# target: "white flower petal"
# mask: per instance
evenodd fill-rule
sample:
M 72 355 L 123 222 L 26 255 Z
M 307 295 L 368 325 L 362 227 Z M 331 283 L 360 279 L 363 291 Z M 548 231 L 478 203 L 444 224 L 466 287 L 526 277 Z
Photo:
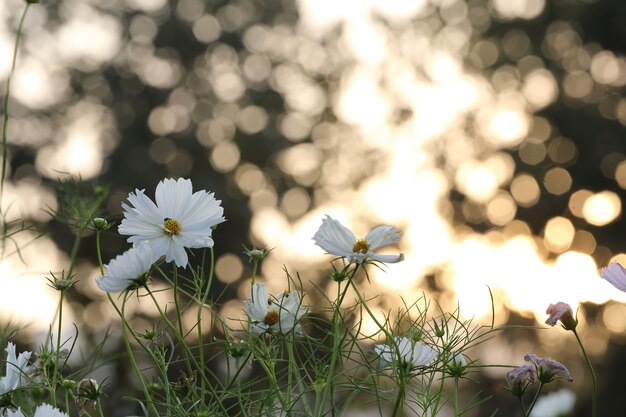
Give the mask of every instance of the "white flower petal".
M 392 226 L 386 226 L 382 225 L 384 226 L 379 226 L 370 231 L 365 237 L 364 239 L 369 245 L 371 250 L 373 251 L 379 248 L 393 243 L 397 243 L 400 239 L 400 233 Z
M 134 280 L 139 278 L 148 271 L 156 259 L 151 247 L 149 243 L 144 241 L 111 260 L 108 265 L 105 265 L 105 275 L 96 278 L 96 283 L 101 290 L 107 292 L 117 292 L 125 290 L 133 284 Z
M 188 179 L 179 178 L 178 180 L 170 179 L 165 179 L 158 184 L 155 193 L 155 198 L 156 204 L 159 208 L 160 212 L 166 217 L 180 219 L 187 208 L 192 195 L 192 182 Z
M 394 254 L 376 254 L 368 251 L 367 254 L 368 257 L 377 261 L 384 263 L 396 263 L 401 261 L 405 259 L 403 254 L 392 255 Z
M 626 270 L 620 263 L 614 262 L 608 266 L 602 269 L 600 275 L 602 278 L 606 280 L 619 290 L 626 292 Z
M 177 266 L 186 268 L 189 259 L 184 248 L 191 248 L 212 247 L 214 243 L 211 238 L 212 232 L 212 227 L 224 221 L 223 212 L 220 202 L 214 198 L 214 194 L 203 190 L 192 194 L 192 184 L 190 180 L 181 178 L 177 180 L 167 178 L 159 183 L 155 192 L 156 205 L 145 195 L 142 189 L 129 194 L 128 200 L 131 205 L 123 204 L 124 217 L 118 230 L 121 234 L 130 235 L 128 241 L 135 244 L 145 240 L 149 242 L 156 257 L 165 256 L 167 262 L 175 261 Z M 166 218 L 175 221 L 175 231 L 166 231 L 164 222 Z
M 34 417 L 68 417 L 67 414 L 62 412 L 58 409 L 48 404 L 43 404 L 38 406 L 34 413 Z
M 313 239 L 317 245 L 324 249 L 327 253 L 339 256 L 346 257 L 352 253 L 352 249 L 357 239 L 351 231 L 336 220 L 327 215 L 325 219 L 322 220 L 322 224 L 314 236 Z

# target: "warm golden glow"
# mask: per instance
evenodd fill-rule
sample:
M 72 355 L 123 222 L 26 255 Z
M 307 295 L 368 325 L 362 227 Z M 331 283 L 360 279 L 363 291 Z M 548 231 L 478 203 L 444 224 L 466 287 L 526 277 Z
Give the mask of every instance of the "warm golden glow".
M 596 226 L 602 226 L 612 222 L 621 214 L 621 200 L 614 192 L 604 191 L 599 193 L 594 194 L 585 200 L 582 211 L 584 217 L 587 222 Z
M 559 253 L 563 252 L 568 249 L 573 241 L 575 230 L 573 225 L 569 219 L 562 217 L 555 217 L 547 221 L 544 232 L 544 240 L 547 246 L 552 252 Z

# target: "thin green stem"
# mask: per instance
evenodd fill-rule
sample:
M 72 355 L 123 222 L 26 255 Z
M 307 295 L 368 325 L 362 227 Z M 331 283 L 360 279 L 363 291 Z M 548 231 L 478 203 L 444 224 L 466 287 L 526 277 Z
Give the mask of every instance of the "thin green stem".
M 403 415 L 405 397 L 406 381 L 403 374 L 399 377 L 400 383 L 398 387 L 398 392 L 392 413 L 392 417 L 401 416 Z
M 202 323 L 202 314 L 212 283 L 214 273 L 215 259 L 213 246 L 210 249 L 210 268 L 209 275 L 204 292 L 201 297 L 198 303 L 197 316 L 198 346 L 200 369 L 201 374 L 205 373 L 203 336 Z M 201 377 L 201 389 L 200 398 L 202 403 L 204 403 L 205 395 L 205 379 Z M 201 281 L 204 275 L 204 256 L 203 254 L 202 273 L 200 277 Z M 200 292 L 202 288 L 201 283 L 198 287 Z
M 592 378 L 592 417 L 597 417 L 597 384 L 596 375 L 590 359 L 578 334 L 575 328 L 572 331 L 574 334 L 582 352 L 587 365 L 591 374 Z
M 459 378 L 460 377 L 456 376 L 454 377 L 453 396 L 454 417 L 458 417 L 459 415 L 458 395 L 459 387 Z
M 182 318 L 181 311 L 178 298 L 179 298 L 178 289 L 178 281 L 177 266 L 175 262 L 172 263 L 173 267 L 172 269 L 173 277 L 173 294 L 175 307 L 176 317 L 178 325 L 178 330 L 182 338 L 184 339 L 184 334 Z
M 325 404 L 329 396 L 333 398 L 330 393 L 334 391 L 334 377 L 332 374 L 334 371 L 338 357 L 341 353 L 341 346 L 346 335 L 340 335 L 340 327 L 341 323 L 339 319 L 341 316 L 341 306 L 346 295 L 350 285 L 347 283 L 342 292 L 341 287 L 341 282 L 337 282 L 337 296 L 334 304 L 332 322 L 332 328 L 333 346 L 331 356 L 330 364 L 328 368 L 328 383 L 326 384 L 321 397 L 316 398 L 316 416 L 320 416 L 324 415 Z M 357 264 L 346 279 L 351 282 L 360 266 Z M 331 407 L 332 416 L 335 412 L 334 407 Z
M 522 408 L 523 417 L 527 417 L 528 415 L 526 411 L 526 409 L 521 396 L 518 396 L 518 399 L 520 404 L 521 410 Z
M 543 388 L 544 384 L 544 383 L 540 381 L 539 386 L 533 397 L 533 399 L 529 407 L 525 410 L 522 410 L 527 414 L 524 414 L 530 416 L 530 415 L 539 397 L 539 395 Z
M 100 417 L 104 417 L 104 414 L 102 408 L 100 399 L 98 398 L 96 402 L 98 412 L 98 416 Z
M 103 265 L 101 250 L 101 245 L 100 241 L 101 235 L 101 231 L 100 229 L 96 229 L 96 251 L 98 262 L 99 267 L 101 275 L 104 275 L 105 273 Z
M 158 311 L 160 316 L 166 324 L 173 332 L 176 336 L 182 347 L 184 351 L 187 356 L 186 360 L 190 361 L 194 368 L 192 369 L 199 369 L 200 366 L 187 345 L 184 340 L 183 335 L 179 334 L 175 325 L 166 315 L 158 303 L 153 293 L 147 285 L 143 285 Z M 201 373 L 200 377 L 206 380 L 206 385 L 213 395 L 217 398 L 219 397 L 212 384 L 210 384 L 208 380 L 206 375 L 202 374 Z M 222 403 L 218 399 L 218 404 L 222 409 L 223 413 L 227 413 L 227 411 Z
M 125 293 L 123 297 L 122 309 L 120 310 L 116 303 L 114 301 L 110 293 L 106 293 L 110 302 L 118 314 L 122 322 L 122 333 L 125 347 L 132 367 L 139 381 L 146 400 L 148 410 L 153 410 L 155 417 L 160 415 L 155 407 L 147 386 L 143 377 L 143 376 L 138 367 L 129 341 L 127 332 L 132 330 L 126 320 L 124 312 L 127 299 L 128 299 L 128 293 Z
M 27 2 L 19 22 L 17 29 L 10 71 L 7 78 L 5 95 L 4 98 L 4 117 L 3 124 L 2 147 L 2 165 L 0 177 L 0 201 L 2 201 L 5 181 L 8 153 L 8 132 L 10 93 L 11 82 L 15 69 L 20 40 L 24 22 L 31 3 Z
M 64 290 L 60 290 L 60 297 L 58 309 L 58 318 L 57 335 L 57 339 L 55 357 L 55 367 L 54 369 L 51 387 L 51 400 L 55 408 L 57 404 L 56 391 L 57 381 L 59 373 L 59 363 L 61 344 L 62 317 L 63 312 Z

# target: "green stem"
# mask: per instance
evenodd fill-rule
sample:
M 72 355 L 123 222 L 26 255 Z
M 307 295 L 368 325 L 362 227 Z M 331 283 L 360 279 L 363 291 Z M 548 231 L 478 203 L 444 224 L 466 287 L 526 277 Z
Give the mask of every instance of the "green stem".
M 453 396 L 454 416 L 454 417 L 458 417 L 459 415 L 458 397 L 459 385 L 459 377 L 455 375 L 454 379 Z
M 101 252 L 101 245 L 100 241 L 101 235 L 101 231 L 100 229 L 96 229 L 96 251 L 98 262 L 99 267 L 101 275 L 104 275 L 105 273 L 103 265 L 102 257 Z
M 173 332 L 182 346 L 184 351 L 187 356 L 186 360 L 189 366 L 189 360 L 194 367 L 189 369 L 198 369 L 201 367 L 185 342 L 182 335 L 178 333 L 177 329 L 174 323 L 169 319 L 161 308 L 149 287 L 145 284 L 144 287 L 149 295 L 158 311 L 160 316 L 166 324 Z M 218 399 L 218 395 L 214 387 L 209 382 L 206 375 L 202 374 L 199 376 L 206 381 L 206 385 L 213 395 Z M 227 411 L 219 399 L 216 403 L 221 407 L 223 412 L 227 414 Z
M 330 363 L 328 370 L 329 374 L 327 383 L 321 397 L 316 400 L 315 416 L 322 416 L 324 413 L 324 406 L 331 392 L 334 391 L 334 378 L 331 374 L 334 370 L 336 365 L 337 359 L 340 354 L 341 346 L 346 335 L 346 334 L 340 336 L 340 328 L 341 306 L 349 288 L 349 284 L 347 283 L 342 292 L 341 287 L 341 282 L 338 282 L 337 287 L 337 295 L 333 310 L 332 325 L 333 348 Z M 357 264 L 347 278 L 348 283 L 351 282 L 360 266 Z M 331 412 L 334 416 L 334 407 L 331 407 Z
M 8 152 L 8 140 L 7 136 L 8 132 L 10 93 L 11 82 L 14 72 L 16 64 L 19 46 L 19 42 L 21 35 L 23 26 L 27 12 L 31 4 L 27 2 L 18 25 L 12 58 L 11 68 L 7 78 L 5 95 L 4 98 L 4 116 L 3 125 L 2 148 L 2 171 L 0 175 L 0 201 L 2 201 L 5 181 Z
M 592 378 L 592 417 L 597 417 L 597 382 L 595 372 L 592 365 L 591 361 L 577 332 L 576 329 L 571 330 L 574 334 L 582 352 L 587 365 L 591 374 Z
M 120 310 L 110 294 L 111 293 L 107 293 L 108 299 L 118 314 L 122 322 L 122 331 L 124 343 L 131 365 L 139 381 L 147 403 L 148 410 L 153 410 L 155 417 L 160 415 L 155 407 L 144 379 L 138 367 L 129 341 L 127 332 L 132 330 L 126 320 L 124 312 L 127 299 L 128 299 L 128 293 L 126 292 L 123 297 L 122 309 Z
M 530 416 L 530 415 L 539 397 L 539 395 L 543 388 L 544 384 L 543 382 L 540 382 L 537 390 L 534 395 L 533 399 L 530 405 L 527 410 L 523 411 L 527 414 L 524 414 Z
M 178 280 L 177 267 L 175 262 L 172 263 L 173 267 L 173 283 L 174 281 L 173 290 L 173 294 L 175 306 L 176 316 L 178 324 L 178 330 L 183 340 L 185 336 L 184 334 L 182 318 L 181 312 L 179 304 L 178 285 Z
M 527 417 L 528 415 L 526 411 L 526 409 L 522 400 L 522 397 L 520 396 L 518 396 L 518 399 L 520 404 L 521 410 L 522 408 L 523 417 Z
M 97 406 L 98 413 L 99 417 L 104 417 L 104 414 L 102 408 L 100 399 L 98 398 L 96 402 Z
M 400 377 L 401 384 L 400 382 L 398 389 L 398 394 L 394 406 L 392 413 L 392 417 L 396 417 L 398 415 L 402 416 L 403 414 L 405 396 L 406 382 L 403 374 Z
M 61 290 L 58 311 L 57 341 L 56 345 L 55 360 L 55 365 L 51 387 L 51 399 L 54 407 L 57 407 L 56 389 L 59 372 L 59 363 L 61 344 L 62 317 L 63 310 L 64 290 Z
M 200 369 L 201 374 L 205 374 L 204 353 L 202 322 L 202 314 L 210 289 L 214 273 L 215 259 L 213 246 L 210 249 L 210 268 L 209 277 L 206 284 L 206 287 L 198 303 L 197 318 L 198 340 L 198 345 Z M 201 378 L 201 392 L 200 394 L 201 402 L 204 403 L 205 395 L 205 382 L 204 378 Z M 202 266 L 203 265 L 201 279 L 204 274 L 204 254 Z M 199 285 L 199 291 L 203 288 Z

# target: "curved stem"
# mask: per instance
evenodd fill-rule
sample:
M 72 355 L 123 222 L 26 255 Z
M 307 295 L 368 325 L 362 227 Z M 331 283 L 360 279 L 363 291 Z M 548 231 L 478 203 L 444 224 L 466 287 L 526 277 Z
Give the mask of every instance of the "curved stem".
M 591 361 L 589 357 L 576 330 L 574 328 L 572 331 L 574 334 L 582 352 L 587 365 L 591 374 L 592 378 L 592 417 L 597 417 L 597 382 L 595 372 L 592 365 Z

